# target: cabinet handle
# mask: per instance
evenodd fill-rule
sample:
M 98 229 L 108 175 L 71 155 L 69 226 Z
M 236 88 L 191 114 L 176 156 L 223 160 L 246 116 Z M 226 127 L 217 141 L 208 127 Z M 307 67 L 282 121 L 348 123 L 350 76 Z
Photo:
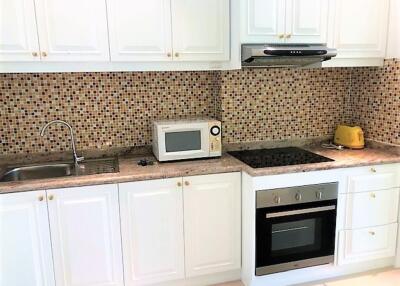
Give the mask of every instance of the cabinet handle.
M 375 232 L 373 231 L 369 231 L 369 234 L 373 236 L 375 235 Z
M 182 185 L 181 181 L 180 183 L 179 181 L 177 184 L 178 187 L 181 187 Z
M 376 197 L 375 193 L 371 193 L 370 195 L 372 198 L 376 198 Z
M 277 36 L 281 39 L 282 39 L 286 36 L 284 34 L 280 34 Z
M 54 196 L 53 195 L 49 195 L 48 198 L 50 201 L 54 199 Z
M 378 171 L 376 169 L 372 167 L 370 170 L 372 171 L 370 172 L 376 173 Z
M 45 57 L 47 57 L 48 53 L 47 55 L 47 52 L 42 52 L 42 56 Z
M 32 52 L 32 56 L 34 57 L 38 57 L 38 52 Z
M 38 198 L 38 202 L 39 200 L 40 202 L 44 200 L 44 197 L 43 196 L 39 196 Z
M 169 51 L 167 54 L 167 57 L 171 57 L 172 55 Z
M 291 38 L 292 35 L 291 34 L 287 34 L 285 37 L 288 39 Z
M 175 54 L 175 57 L 179 57 L 179 53 L 177 51 Z
M 185 181 L 185 185 L 188 186 L 190 185 L 189 181 Z

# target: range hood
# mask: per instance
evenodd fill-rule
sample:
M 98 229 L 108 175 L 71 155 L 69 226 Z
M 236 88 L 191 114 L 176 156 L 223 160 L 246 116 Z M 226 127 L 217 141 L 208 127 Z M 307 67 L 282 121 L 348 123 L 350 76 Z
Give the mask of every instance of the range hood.
M 336 49 L 329 49 L 326 45 L 318 44 L 242 44 L 242 67 L 321 67 L 323 61 L 329 60 L 337 55 Z

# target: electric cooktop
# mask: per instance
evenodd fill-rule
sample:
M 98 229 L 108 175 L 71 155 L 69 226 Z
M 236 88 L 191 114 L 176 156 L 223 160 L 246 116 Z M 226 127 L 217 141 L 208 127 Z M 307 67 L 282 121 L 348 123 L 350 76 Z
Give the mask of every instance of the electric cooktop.
M 334 160 L 311 152 L 300 148 L 294 147 L 288 147 L 286 148 L 260 149 L 252 150 L 233 151 L 228 153 L 240 160 L 248 165 L 253 168 L 258 168 L 273 167 L 293 165 L 314 163 L 329 162 Z

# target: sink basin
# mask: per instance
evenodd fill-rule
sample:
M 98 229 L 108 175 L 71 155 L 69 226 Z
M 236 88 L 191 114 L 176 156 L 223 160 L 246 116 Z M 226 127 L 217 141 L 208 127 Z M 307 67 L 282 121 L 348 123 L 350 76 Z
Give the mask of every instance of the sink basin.
M 12 181 L 18 181 L 34 179 L 53 178 L 57 177 L 70 176 L 74 172 L 72 164 L 64 164 L 59 164 L 39 165 L 29 166 L 25 166 L 13 168 L 9 170 L 2 176 L 0 180 L 1 182 Z
M 55 178 L 60 177 L 89 175 L 105 173 L 114 173 L 119 172 L 118 159 L 116 158 L 106 158 L 86 160 L 80 163 L 77 169 L 73 163 L 66 162 L 58 163 L 50 163 L 16 167 L 8 169 L 0 178 L 0 182 L 15 181 L 19 181 L 37 179 Z

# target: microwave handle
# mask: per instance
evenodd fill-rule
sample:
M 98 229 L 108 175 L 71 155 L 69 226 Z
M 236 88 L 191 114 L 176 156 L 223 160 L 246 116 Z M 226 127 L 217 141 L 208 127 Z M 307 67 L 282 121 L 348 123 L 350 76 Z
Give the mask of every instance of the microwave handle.
M 335 204 L 330 206 L 320 207 L 318 207 L 305 209 L 289 211 L 284 212 L 268 213 L 266 214 L 266 218 L 272 218 L 288 216 L 303 214 L 310 213 L 320 212 L 324 211 L 335 210 L 336 208 Z

